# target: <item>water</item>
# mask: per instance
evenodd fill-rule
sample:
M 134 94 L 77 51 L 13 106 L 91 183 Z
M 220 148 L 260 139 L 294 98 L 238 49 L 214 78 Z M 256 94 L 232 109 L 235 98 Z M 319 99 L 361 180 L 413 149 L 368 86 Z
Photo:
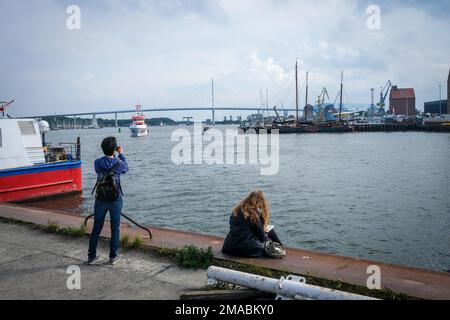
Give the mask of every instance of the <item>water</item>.
M 93 160 L 102 155 L 99 146 L 103 137 L 115 135 L 125 150 L 131 172 L 121 179 L 125 195 L 124 212 L 141 222 L 150 225 L 223 236 L 227 234 L 229 214 L 238 201 L 254 189 L 264 190 L 271 204 L 271 221 L 282 239 L 288 246 L 437 270 L 450 270 L 450 161 L 450 135 L 424 132 L 291 135 L 280 136 L 280 172 L 274 176 L 261 176 L 259 166 L 210 166 L 206 165 L 176 166 L 171 162 L 171 150 L 176 143 L 169 140 L 174 127 L 152 127 L 148 138 L 131 138 L 125 127 L 120 134 L 116 129 L 50 132 L 47 136 L 49 141 L 74 141 L 79 134 L 82 140 L 84 195 L 35 205 L 92 214 L 93 198 L 90 194 L 96 178 L 93 167 Z

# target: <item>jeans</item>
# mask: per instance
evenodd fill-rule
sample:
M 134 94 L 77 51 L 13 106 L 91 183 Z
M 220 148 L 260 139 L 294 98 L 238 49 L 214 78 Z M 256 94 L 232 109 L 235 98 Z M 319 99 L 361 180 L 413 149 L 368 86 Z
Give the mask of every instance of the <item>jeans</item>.
M 282 243 L 279 238 L 274 229 L 273 229 L 267 234 L 269 238 L 269 239 L 280 244 L 281 246 L 282 244 Z
M 111 235 L 110 250 L 110 254 L 109 256 L 111 259 L 117 257 L 119 247 L 120 237 L 120 221 L 123 203 L 122 198 L 120 198 L 113 202 L 104 202 L 97 200 L 95 201 L 94 212 L 94 224 L 89 243 L 89 259 L 94 259 L 96 255 L 98 240 L 103 227 L 106 214 L 109 210 L 110 215 Z

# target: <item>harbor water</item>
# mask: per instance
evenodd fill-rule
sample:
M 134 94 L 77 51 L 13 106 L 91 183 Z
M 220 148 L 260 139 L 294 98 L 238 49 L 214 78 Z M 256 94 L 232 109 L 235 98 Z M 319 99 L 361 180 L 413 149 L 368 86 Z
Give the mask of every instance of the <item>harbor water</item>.
M 124 192 L 124 212 L 143 224 L 221 236 L 225 236 L 228 230 L 228 221 L 232 208 L 253 189 L 265 191 L 271 206 L 271 222 L 286 245 L 294 247 L 442 271 L 450 269 L 450 134 L 417 132 L 281 135 L 280 140 L 280 167 L 278 175 L 262 176 L 258 165 L 174 165 L 171 159 L 171 152 L 176 143 L 171 141 L 171 134 L 176 127 L 151 127 L 149 137 L 131 138 L 128 128 L 122 128 L 121 133 L 116 129 L 52 131 L 47 136 L 47 141 L 75 141 L 77 136 L 81 136 L 83 167 L 84 191 L 82 196 L 74 196 L 31 204 L 35 206 L 63 210 L 83 214 L 92 214 L 94 198 L 90 193 L 96 182 L 93 161 L 102 155 L 100 144 L 105 136 L 115 135 L 124 148 L 131 172 L 121 178 Z

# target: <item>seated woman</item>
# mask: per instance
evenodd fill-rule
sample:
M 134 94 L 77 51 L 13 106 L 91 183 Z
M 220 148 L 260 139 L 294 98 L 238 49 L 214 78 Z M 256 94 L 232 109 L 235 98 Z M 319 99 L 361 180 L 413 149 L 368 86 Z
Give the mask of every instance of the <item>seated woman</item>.
M 267 256 L 280 258 L 286 254 L 281 243 L 272 226 L 269 226 L 269 205 L 262 191 L 255 191 L 250 194 L 235 207 L 230 218 L 230 230 L 223 244 L 222 252 L 226 254 L 247 257 L 260 257 Z

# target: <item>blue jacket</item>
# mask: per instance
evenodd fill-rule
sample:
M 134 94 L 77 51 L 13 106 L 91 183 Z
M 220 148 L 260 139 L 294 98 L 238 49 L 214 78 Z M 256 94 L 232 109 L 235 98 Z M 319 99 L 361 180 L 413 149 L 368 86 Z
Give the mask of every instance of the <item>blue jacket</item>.
M 224 242 L 222 250 L 223 253 L 237 256 L 250 257 L 260 257 L 264 256 L 264 244 L 268 239 L 268 237 L 264 230 L 264 227 L 261 220 L 256 224 L 244 218 L 244 214 L 240 213 L 237 216 L 231 215 L 230 220 L 230 230 Z
M 121 162 L 114 171 L 115 175 L 114 176 L 117 180 L 120 187 L 120 175 L 123 174 L 127 173 L 129 171 L 128 164 L 127 164 L 125 156 L 123 154 L 119 154 L 118 158 L 116 157 L 114 158 L 110 158 L 106 156 L 102 157 L 94 161 L 95 170 L 97 174 L 97 176 L 98 180 L 101 176 L 103 174 L 112 168 L 116 163 L 120 161 Z

